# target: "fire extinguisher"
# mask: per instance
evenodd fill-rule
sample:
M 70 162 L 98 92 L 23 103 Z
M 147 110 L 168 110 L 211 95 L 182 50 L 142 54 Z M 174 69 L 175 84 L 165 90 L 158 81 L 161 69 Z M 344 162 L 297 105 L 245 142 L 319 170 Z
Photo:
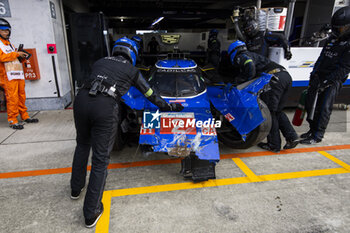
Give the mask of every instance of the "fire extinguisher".
M 292 121 L 293 125 L 298 126 L 300 126 L 302 123 L 305 116 L 305 111 L 306 113 L 305 106 L 305 101 L 307 93 L 307 89 L 305 89 L 302 93 L 299 100 L 294 116 Z

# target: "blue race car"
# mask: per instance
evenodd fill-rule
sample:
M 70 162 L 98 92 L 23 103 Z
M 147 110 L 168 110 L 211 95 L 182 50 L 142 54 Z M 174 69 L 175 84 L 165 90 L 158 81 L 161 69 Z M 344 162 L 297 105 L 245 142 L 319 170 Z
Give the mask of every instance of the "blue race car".
M 215 178 L 215 163 L 220 160 L 219 141 L 232 148 L 248 148 L 258 143 L 265 138 L 270 130 L 271 124 L 270 112 L 265 104 L 259 98 L 259 94 L 267 88 L 272 75 L 264 74 L 255 79 L 237 86 L 223 83 L 211 83 L 206 77 L 206 73 L 201 70 L 193 60 L 184 58 L 174 58 L 170 58 L 158 61 L 148 77 L 149 82 L 154 90 L 158 92 L 168 103 L 181 103 L 184 108 L 183 112 L 160 112 L 157 107 L 147 100 L 137 89 L 132 87 L 127 94 L 122 97 L 126 106 L 126 112 L 117 137 L 115 148 L 120 149 L 125 133 L 138 135 L 138 142 L 145 152 L 164 152 L 171 156 L 183 158 L 181 172 L 186 178 L 191 178 L 195 181 L 201 181 Z

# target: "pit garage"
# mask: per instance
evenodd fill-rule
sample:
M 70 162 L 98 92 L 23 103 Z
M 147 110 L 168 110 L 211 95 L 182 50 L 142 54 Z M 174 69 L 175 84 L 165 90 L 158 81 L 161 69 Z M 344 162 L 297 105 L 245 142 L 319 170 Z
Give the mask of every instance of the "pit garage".
M 40 119 L 38 124 L 24 124 L 24 130 L 14 130 L 8 127 L 4 92 L 0 88 L 0 176 L 1 232 L 306 232 L 348 232 L 350 227 L 350 166 L 349 78 L 344 84 L 342 91 L 336 101 L 323 142 L 312 145 L 302 145 L 276 153 L 260 149 L 256 144 L 266 140 L 268 113 L 260 102 L 254 102 L 258 108 L 251 108 L 246 114 L 254 113 L 253 121 L 246 121 L 241 104 L 233 105 L 234 100 L 251 95 L 261 83 L 256 80 L 247 84 L 235 86 L 226 81 L 232 73 L 223 72 L 208 62 L 208 39 L 211 29 L 217 29 L 223 55 L 231 43 L 239 37 L 237 29 L 245 15 L 254 14 L 265 17 L 265 27 L 286 36 L 291 46 L 292 59 L 286 60 L 280 47 L 270 47 L 269 58 L 285 67 L 293 78 L 292 88 L 284 111 L 292 122 L 302 91 L 307 88 L 310 73 L 328 36 L 324 28 L 336 10 L 350 3 L 345 0 L 297 0 L 225 1 L 203 0 L 186 1 L 178 0 L 144 0 L 140 1 L 90 0 L 0 0 L 0 15 L 12 24 L 11 42 L 17 46 L 24 43 L 24 49 L 32 54 L 33 69 L 26 72 L 26 103 L 30 116 Z M 84 228 L 83 206 L 86 187 L 77 201 L 70 198 L 70 182 L 76 137 L 72 106 L 79 87 L 90 73 L 92 64 L 99 58 L 110 55 L 115 41 L 123 37 L 141 37 L 143 50 L 137 68 L 167 101 L 178 102 L 188 107 L 194 106 L 191 114 L 181 115 L 181 118 L 205 117 L 224 122 L 221 129 L 201 131 L 208 139 L 205 144 L 199 144 L 195 133 L 179 141 L 187 146 L 167 149 L 167 140 L 174 142 L 175 138 L 160 130 L 161 142 L 154 142 L 151 129 L 143 129 L 145 119 L 143 108 L 139 107 L 144 101 L 134 89 L 123 99 L 126 108 L 111 155 L 103 198 L 104 212 L 94 228 Z M 191 177 L 184 173 L 182 159 L 198 152 L 198 156 L 219 156 L 220 160 L 215 167 L 215 174 L 206 181 L 198 180 L 193 170 Z M 231 125 L 229 119 L 236 118 L 236 112 L 225 112 L 227 108 L 239 109 L 243 124 Z M 301 126 L 294 126 L 299 136 L 309 129 L 305 119 Z M 151 52 L 148 45 L 154 37 L 159 47 L 156 54 Z M 239 9 L 241 17 L 235 21 L 233 11 Z M 165 118 L 173 119 L 175 114 L 169 113 Z M 87 169 L 91 171 L 91 160 Z M 227 100 L 221 96 L 231 96 Z

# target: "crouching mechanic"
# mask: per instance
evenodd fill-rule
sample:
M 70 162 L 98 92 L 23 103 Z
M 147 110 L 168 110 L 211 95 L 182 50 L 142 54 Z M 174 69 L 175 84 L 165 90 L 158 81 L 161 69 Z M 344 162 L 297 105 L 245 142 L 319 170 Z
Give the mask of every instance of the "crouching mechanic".
M 300 143 L 305 144 L 313 144 L 321 142 L 329 122 L 333 107 L 334 101 L 347 77 L 350 72 L 350 7 L 343 7 L 336 11 L 332 18 L 331 24 L 332 28 L 332 34 L 326 43 L 315 65 L 310 77 L 309 85 L 305 103 L 306 110 L 308 114 L 307 120 L 309 124 L 310 130 L 302 135 Z M 313 111 L 314 108 L 314 117 L 310 119 L 311 112 Z M 314 107 L 315 97 L 318 92 L 318 97 Z
M 11 33 L 11 27 L 8 21 L 0 17 L 0 85 L 5 91 L 8 118 L 9 126 L 14 129 L 19 130 L 24 128 L 22 124 L 19 124 L 17 118 L 19 114 L 22 120 L 27 123 L 37 123 L 39 120 L 35 118 L 30 118 L 27 112 L 27 108 L 25 105 L 26 96 L 25 91 L 25 83 L 22 64 L 20 63 L 18 58 L 22 58 L 24 60 L 27 56 L 27 54 L 21 51 L 16 51 L 15 47 L 11 44 L 9 40 Z
M 282 111 L 286 101 L 288 92 L 292 84 L 292 79 L 291 77 L 284 67 L 272 61 L 265 57 L 255 53 L 248 52 L 245 43 L 241 41 L 234 41 L 229 47 L 228 52 L 233 66 L 240 70 L 240 74 L 237 78 L 236 84 L 248 81 L 256 77 L 256 74 L 264 73 L 273 74 L 270 83 L 271 89 L 261 95 L 261 99 L 266 103 L 271 113 L 272 121 L 272 126 L 270 132 L 267 137 L 267 143 L 260 143 L 258 144 L 261 148 L 275 152 L 279 152 L 281 148 L 281 139 L 279 130 L 281 131 L 287 142 L 283 148 L 284 149 L 290 149 L 296 147 L 298 143 L 298 136 L 285 113 Z
M 116 133 L 116 127 L 120 120 L 119 112 L 121 97 L 128 91 L 131 86 L 135 86 L 139 90 L 154 104 L 159 107 L 161 111 L 180 111 L 184 108 L 179 104 L 169 104 L 151 89 L 149 85 L 135 66 L 138 52 L 135 42 L 127 38 L 122 38 L 116 41 L 112 52 L 113 56 L 103 58 L 94 63 L 91 74 L 77 94 L 74 104 L 74 117 L 77 136 L 76 140 L 77 142 L 73 161 L 71 181 L 71 199 L 78 199 L 82 190 L 85 186 L 88 160 L 90 149 L 92 147 L 92 162 L 91 171 L 83 208 L 86 227 L 92 227 L 95 225 L 102 214 L 103 208 L 101 201 L 107 174 L 107 167 L 109 163 L 109 156 L 113 146 Z

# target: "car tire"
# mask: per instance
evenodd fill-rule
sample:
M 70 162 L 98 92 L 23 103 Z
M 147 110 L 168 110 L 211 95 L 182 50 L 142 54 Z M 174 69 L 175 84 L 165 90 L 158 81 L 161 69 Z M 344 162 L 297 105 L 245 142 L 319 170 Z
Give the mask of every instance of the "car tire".
M 227 146 L 231 148 L 238 149 L 246 149 L 253 146 L 257 144 L 267 137 L 270 131 L 272 123 L 272 120 L 270 112 L 266 104 L 262 100 L 258 99 L 259 107 L 261 111 L 263 116 L 266 120 L 260 125 L 248 134 L 245 141 L 242 140 L 241 136 L 235 128 L 224 118 L 223 119 L 222 125 L 225 129 L 226 132 L 222 132 L 218 131 L 218 138 L 220 142 Z

